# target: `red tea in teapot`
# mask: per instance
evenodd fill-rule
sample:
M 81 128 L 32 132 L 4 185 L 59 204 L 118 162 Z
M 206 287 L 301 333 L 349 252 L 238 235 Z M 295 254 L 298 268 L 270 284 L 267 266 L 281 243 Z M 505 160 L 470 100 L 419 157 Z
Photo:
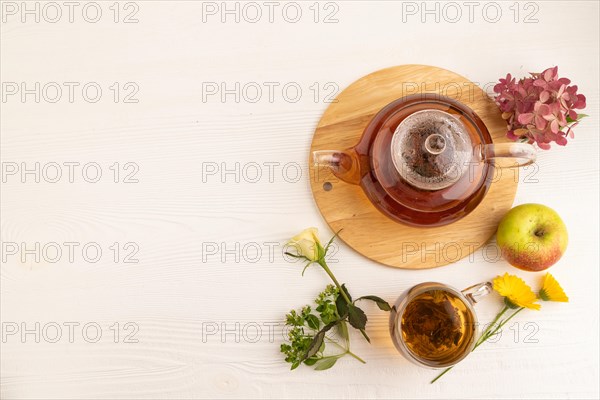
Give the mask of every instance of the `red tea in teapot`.
M 370 134 L 372 141 L 362 141 L 354 148 L 360 157 L 369 155 L 372 161 L 370 171 L 362 177 L 363 186 L 371 190 L 374 197 L 393 200 L 385 204 L 394 213 L 402 214 L 404 220 L 415 224 L 436 225 L 450 222 L 463 216 L 462 204 L 470 198 L 484 195 L 487 190 L 493 176 L 490 164 L 472 161 L 473 153 L 473 143 L 481 143 L 477 126 L 464 118 L 461 112 L 444 103 L 421 103 L 395 111 L 387 119 L 375 120 L 365 129 L 365 134 Z
M 535 150 L 531 145 L 520 143 L 494 144 L 484 123 L 472 110 L 455 100 L 432 94 L 419 94 L 394 101 L 377 113 L 365 129 L 359 143 L 352 148 L 344 151 L 326 150 L 313 152 L 315 164 L 329 166 L 336 176 L 346 182 L 360 185 L 371 202 L 383 213 L 394 220 L 410 225 L 426 227 L 446 225 L 464 217 L 480 204 L 491 184 L 495 162 L 500 158 L 511 161 L 513 166 L 527 165 L 535 160 Z

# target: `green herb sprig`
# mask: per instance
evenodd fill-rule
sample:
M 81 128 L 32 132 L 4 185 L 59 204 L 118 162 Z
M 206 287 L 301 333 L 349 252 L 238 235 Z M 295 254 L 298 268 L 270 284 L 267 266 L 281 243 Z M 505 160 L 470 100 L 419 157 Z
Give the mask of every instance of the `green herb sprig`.
M 280 350 L 286 356 L 285 361 L 291 363 L 291 370 L 295 369 L 302 363 L 309 366 L 314 366 L 314 370 L 325 370 L 330 368 L 342 357 L 348 355 L 365 364 L 365 361 L 350 350 L 350 342 L 348 325 L 360 331 L 364 338 L 370 343 L 370 339 L 366 332 L 367 317 L 363 310 L 356 305 L 357 301 L 366 300 L 374 301 L 380 310 L 390 311 L 391 307 L 386 301 L 377 296 L 363 296 L 353 300 L 345 284 L 340 284 L 324 260 L 331 245 L 338 234 L 334 235 L 324 247 L 320 242 L 314 227 L 304 231 L 292 239 L 289 244 L 296 247 L 298 253 L 285 252 L 289 256 L 307 261 L 303 270 L 302 275 L 310 265 L 317 264 L 324 270 L 334 283 L 329 285 L 315 299 L 315 314 L 309 304 L 300 310 L 292 310 L 286 316 L 286 326 L 290 327 L 288 334 L 289 343 L 282 343 Z M 336 348 L 337 352 L 324 352 L 328 345 Z

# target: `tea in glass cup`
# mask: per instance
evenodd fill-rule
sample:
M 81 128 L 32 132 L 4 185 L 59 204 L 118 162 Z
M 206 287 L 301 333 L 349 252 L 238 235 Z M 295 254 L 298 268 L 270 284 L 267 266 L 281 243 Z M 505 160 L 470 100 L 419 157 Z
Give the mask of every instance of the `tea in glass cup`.
M 489 294 L 492 290 L 489 282 L 473 286 L 461 292 L 447 285 L 433 282 L 428 282 L 416 286 L 410 289 L 399 298 L 390 316 L 390 330 L 393 342 L 401 354 L 411 361 L 419 365 L 434 368 L 443 368 L 456 364 L 468 355 L 474 347 L 478 334 L 477 319 L 473 306 L 479 298 Z

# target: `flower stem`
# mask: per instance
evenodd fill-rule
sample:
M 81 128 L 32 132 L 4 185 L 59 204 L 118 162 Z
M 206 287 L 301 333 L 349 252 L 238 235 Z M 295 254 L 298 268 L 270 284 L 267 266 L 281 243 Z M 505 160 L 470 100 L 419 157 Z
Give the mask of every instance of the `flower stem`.
M 341 355 L 347 354 L 353 357 L 359 361 L 364 364 L 366 364 L 366 361 L 365 361 L 360 357 L 354 353 L 350 351 L 349 346 L 348 347 L 344 347 L 337 343 L 337 342 L 326 336 L 326 337 L 330 342 L 332 344 L 343 350 L 346 350 Z
M 435 382 L 452 369 L 454 367 L 449 367 L 447 368 L 435 378 L 429 383 L 432 384 Z
M 366 361 L 365 361 L 361 358 L 349 350 L 347 350 L 347 354 L 348 354 L 353 357 L 359 361 L 364 364 L 366 364 Z
M 497 314 L 495 318 L 488 326 L 484 331 L 481 336 L 478 340 L 474 348 L 474 349 L 479 345 L 484 342 L 490 337 L 493 335 L 489 335 L 489 333 L 494 327 L 497 322 L 501 317 L 509 308 L 505 305 L 501 311 Z
M 501 322 L 494 328 L 494 326 L 499 320 L 504 313 L 509 310 L 509 306 L 505 306 L 497 315 L 490 325 L 488 326 L 474 346 L 472 351 L 473 351 L 495 334 L 511 319 L 517 314 L 525 308 L 522 307 L 520 308 L 512 314 L 505 320 Z M 431 385 L 452 369 L 455 366 L 452 366 L 447 368 L 443 371 L 435 378 L 430 382 Z
M 487 330 L 496 324 L 496 323 L 505 312 L 508 311 L 509 307 L 505 305 L 503 309 L 497 315 L 490 325 L 488 327 L 486 330 Z
M 352 305 L 352 303 L 345 291 L 335 277 L 332 272 L 327 265 L 323 257 L 316 262 L 321 266 L 331 279 L 338 288 L 341 295 L 348 305 Z M 359 329 L 364 338 L 370 343 L 370 340 L 364 329 Z
M 340 293 L 344 299 L 348 304 L 352 304 L 350 300 L 343 289 L 342 288 L 340 284 L 327 265 L 323 257 L 322 259 L 318 260 L 318 263 L 325 271 L 332 280 L 339 290 Z
M 495 329 L 488 334 L 484 341 L 475 345 L 474 349 L 476 348 L 486 340 L 488 339 L 495 334 L 509 321 L 516 315 L 524 309 L 524 307 L 521 307 L 506 319 L 499 324 L 496 329 Z

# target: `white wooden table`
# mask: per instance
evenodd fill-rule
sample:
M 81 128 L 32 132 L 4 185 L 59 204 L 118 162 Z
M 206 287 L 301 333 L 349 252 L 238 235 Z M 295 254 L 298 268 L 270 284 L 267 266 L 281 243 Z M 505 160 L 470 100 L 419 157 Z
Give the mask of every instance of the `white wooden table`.
M 1 151 L 3 178 L 1 196 L 2 267 L 1 272 L 1 398 L 598 398 L 598 220 L 599 3 L 561 1 L 448 3 L 339 1 L 330 2 L 264 3 L 161 1 L 48 3 L 3 1 L 1 35 Z M 551 270 L 570 296 L 569 304 L 545 304 L 541 312 L 522 312 L 497 342 L 484 345 L 436 384 L 428 384 L 436 371 L 417 368 L 395 352 L 387 331 L 387 315 L 368 306 L 370 346 L 354 333 L 353 350 L 367 360 L 366 366 L 345 357 L 330 371 L 316 372 L 304 366 L 290 373 L 279 352 L 283 316 L 289 309 L 309 303 L 329 280 L 321 270 L 311 269 L 301 278 L 301 266 L 284 261 L 281 244 L 305 226 L 318 226 L 324 239 L 331 235 L 315 207 L 307 180 L 307 154 L 314 127 L 332 97 L 355 79 L 383 67 L 409 63 L 430 64 L 453 70 L 484 86 L 509 72 L 517 76 L 558 64 L 560 73 L 574 80 L 588 99 L 587 117 L 568 146 L 539 154 L 538 168 L 522 174 L 515 204 L 538 201 L 559 211 L 570 231 L 568 252 Z M 377 265 L 340 244 L 332 268 L 354 293 L 379 295 L 391 301 L 412 285 L 433 279 L 462 288 L 508 271 L 519 275 L 537 287 L 542 274 L 519 272 L 497 257 L 493 245 L 449 266 L 425 271 L 399 270 Z M 478 306 L 482 323 L 491 320 L 501 305 L 494 296 Z

